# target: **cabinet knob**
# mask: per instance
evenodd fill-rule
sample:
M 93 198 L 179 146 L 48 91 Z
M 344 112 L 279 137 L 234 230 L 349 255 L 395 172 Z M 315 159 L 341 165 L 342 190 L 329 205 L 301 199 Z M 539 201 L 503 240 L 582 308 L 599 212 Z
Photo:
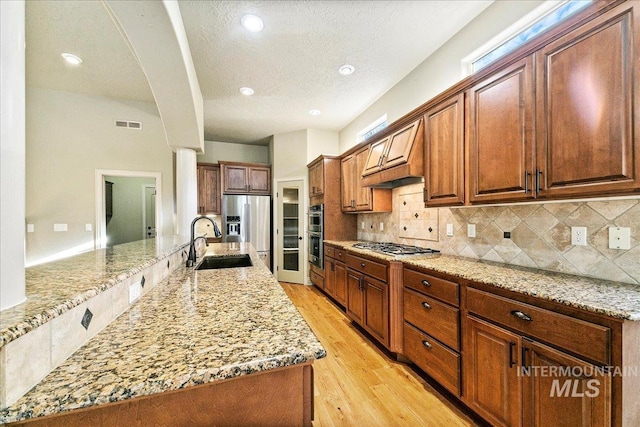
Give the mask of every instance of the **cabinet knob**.
M 426 309 L 430 309 L 432 308 L 430 304 L 427 302 L 422 302 L 421 305 Z
M 430 282 L 426 281 L 428 280 L 423 280 L 421 281 L 422 285 L 424 285 L 425 287 L 429 287 L 431 286 Z
M 424 340 L 423 339 L 422 343 L 425 348 L 430 349 L 432 348 L 432 346 L 428 341 Z
M 361 261 L 360 266 L 364 268 L 366 265 L 363 261 L 362 263 Z

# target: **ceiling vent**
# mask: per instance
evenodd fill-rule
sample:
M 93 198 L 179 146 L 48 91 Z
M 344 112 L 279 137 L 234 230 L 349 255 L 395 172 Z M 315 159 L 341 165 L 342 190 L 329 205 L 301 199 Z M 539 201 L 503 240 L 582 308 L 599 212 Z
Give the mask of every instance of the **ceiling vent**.
M 134 121 L 115 120 L 115 126 L 117 127 L 134 129 L 141 130 L 142 128 L 142 122 Z

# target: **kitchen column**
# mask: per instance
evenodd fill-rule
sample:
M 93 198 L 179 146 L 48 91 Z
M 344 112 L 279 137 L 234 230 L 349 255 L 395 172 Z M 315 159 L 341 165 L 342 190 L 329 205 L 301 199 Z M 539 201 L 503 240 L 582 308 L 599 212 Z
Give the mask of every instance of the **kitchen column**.
M 5 309 L 25 301 L 25 203 L 26 199 L 25 186 L 25 23 L 25 1 L 1 1 L 0 6 L 0 51 L 1 55 L 0 68 L 1 80 L 0 119 L 1 126 L 0 143 L 0 254 L 0 309 Z
M 177 207 L 176 212 L 176 234 L 186 236 L 190 235 L 190 223 L 197 214 L 197 196 L 198 192 L 197 185 L 197 168 L 196 153 L 194 150 L 186 148 L 176 148 L 176 203 Z

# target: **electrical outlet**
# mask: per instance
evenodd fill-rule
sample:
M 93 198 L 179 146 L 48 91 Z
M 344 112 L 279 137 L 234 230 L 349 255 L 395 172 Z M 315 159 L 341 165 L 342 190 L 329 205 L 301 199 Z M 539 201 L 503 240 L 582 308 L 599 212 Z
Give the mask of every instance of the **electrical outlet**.
M 142 290 L 142 286 L 140 281 L 139 281 L 129 286 L 129 304 L 133 303 L 135 301 L 141 296 Z
M 453 226 L 453 224 L 446 224 L 446 235 L 451 237 L 452 236 L 454 235 Z
M 475 238 L 476 236 L 476 225 L 474 224 L 468 224 L 467 227 L 467 236 L 471 238 Z
M 34 224 L 27 224 L 27 232 L 29 233 L 33 233 L 35 231 L 35 227 Z
M 580 245 L 584 246 L 587 245 L 587 228 L 585 227 L 571 227 L 571 244 L 574 245 Z
M 88 223 L 86 224 L 85 225 L 85 231 L 90 232 L 92 231 L 92 224 Z
M 363 220 L 361 223 L 361 229 L 364 230 L 365 228 L 365 223 Z
M 382 231 L 384 230 L 384 224 L 385 223 L 381 222 L 379 224 L 379 230 Z

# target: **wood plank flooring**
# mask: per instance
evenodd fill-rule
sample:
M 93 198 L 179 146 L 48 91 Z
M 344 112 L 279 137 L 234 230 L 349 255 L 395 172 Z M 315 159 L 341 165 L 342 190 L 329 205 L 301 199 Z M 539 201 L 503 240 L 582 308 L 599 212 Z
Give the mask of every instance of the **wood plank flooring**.
M 327 351 L 328 356 L 313 363 L 314 373 L 315 427 L 336 426 L 477 426 L 476 422 L 444 398 L 415 371 L 408 365 L 396 361 L 370 341 L 361 330 L 351 323 L 348 317 L 323 294 L 313 286 L 281 283 L 284 289 L 318 337 Z

